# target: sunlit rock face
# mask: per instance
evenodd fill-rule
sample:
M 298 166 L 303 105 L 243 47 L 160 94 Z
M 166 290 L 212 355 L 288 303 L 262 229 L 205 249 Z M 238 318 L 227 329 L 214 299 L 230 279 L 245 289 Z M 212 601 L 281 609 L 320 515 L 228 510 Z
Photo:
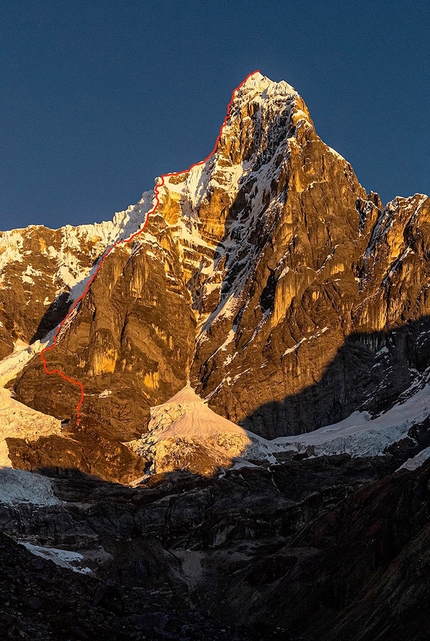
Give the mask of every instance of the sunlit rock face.
M 147 431 L 151 407 L 165 403 L 189 383 L 220 416 L 266 438 L 307 432 L 342 419 L 358 408 L 376 412 L 393 404 L 398 396 L 427 365 L 430 349 L 428 338 L 430 213 L 429 199 L 421 195 L 396 199 L 383 208 L 377 193 L 366 194 L 348 162 L 319 139 L 303 99 L 285 82 L 276 83 L 255 72 L 236 92 L 214 152 L 207 160 L 181 173 L 167 175 L 135 206 L 117 215 L 113 222 L 54 232 L 37 228 L 12 232 L 25 244 L 38 232 L 53 258 L 45 272 L 33 253 L 10 254 L 10 238 L 2 268 L 7 280 L 14 269 L 26 292 L 24 274 L 39 270 L 50 280 L 31 311 L 32 322 L 22 321 L 25 331 L 12 330 L 10 319 L 21 298 L 4 284 L 3 313 L 4 353 L 11 351 L 16 337 L 29 341 L 38 328 L 50 329 L 82 291 L 106 248 L 115 244 L 85 296 L 61 330 L 56 347 L 45 354 L 50 369 L 58 369 L 85 386 L 82 420 L 93 420 L 120 443 L 138 439 Z M 19 401 L 65 421 L 75 415 L 80 389 L 57 376 L 46 377 L 40 358 L 36 356 L 17 378 L 14 388 Z M 75 280 L 56 285 L 54 271 L 69 251 L 74 256 Z M 52 305 L 62 304 L 61 313 L 42 315 L 41 297 Z M 34 304 L 33 289 L 25 296 Z M 117 243 L 135 233 L 132 241 Z M 61 255 L 54 244 L 62 243 Z
M 149 408 L 161 399 L 166 400 L 185 385 L 193 348 L 195 322 L 188 293 L 181 273 L 179 259 L 167 225 L 160 216 L 153 216 L 148 224 L 147 239 L 157 232 L 161 243 L 123 244 L 109 255 L 74 317 L 59 337 L 57 346 L 45 354 L 49 369 L 60 369 L 74 379 L 82 382 L 85 389 L 83 414 L 108 423 L 115 429 L 118 439 L 124 441 L 144 432 L 149 415 Z M 36 408 L 64 419 L 73 414 L 80 392 L 79 388 L 59 378 L 55 379 L 56 389 L 47 385 L 41 359 L 32 362 L 24 372 L 15 389 L 20 399 Z
M 71 304 L 85 290 L 85 283 L 108 246 L 133 233 L 140 227 L 151 202 L 152 192 L 147 192 L 136 205 L 116 214 L 112 221 L 74 227 L 68 225 L 56 230 L 37 225 L 26 228 L 0 232 L 0 358 L 12 353 L 16 341 L 30 342 L 42 338 L 62 320 Z
M 425 196 L 398 198 L 383 208 L 376 193 L 365 194 L 348 162 L 319 139 L 302 98 L 286 83 L 273 83 L 256 73 L 237 93 L 214 156 L 206 163 L 168 181 L 160 212 L 176 203 L 176 225 L 198 325 L 190 381 L 216 412 L 266 437 L 304 432 L 342 419 L 361 406 L 372 411 L 393 402 L 414 378 L 410 366 L 422 370 L 429 354 L 425 334 L 429 305 L 427 284 L 429 275 L 426 248 L 429 202 Z M 421 347 L 413 348 L 420 335 Z M 411 326 L 395 332 L 412 320 Z

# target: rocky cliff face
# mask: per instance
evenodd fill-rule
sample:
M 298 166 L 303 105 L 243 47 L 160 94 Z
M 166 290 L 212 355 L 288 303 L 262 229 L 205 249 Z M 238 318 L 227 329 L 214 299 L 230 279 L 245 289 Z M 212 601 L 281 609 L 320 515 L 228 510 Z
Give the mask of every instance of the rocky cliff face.
M 139 228 L 151 202 L 152 193 L 145 193 L 138 204 L 115 215 L 113 221 L 73 228 L 69 226 L 54 230 L 41 226 L 34 226 L 0 233 L 0 284 L 1 288 L 0 327 L 0 356 L 3 358 L 12 352 L 17 341 L 28 343 L 45 337 L 64 317 L 72 302 L 83 292 L 86 281 L 107 247 L 123 237 L 127 237 Z
M 256 72 L 235 92 L 228 116 L 212 157 L 185 172 L 166 176 L 157 188 L 160 204 L 150 216 L 147 227 L 130 244 L 124 243 L 112 251 L 48 359 L 48 364 L 83 382 L 86 391 L 83 412 L 110 426 L 124 441 L 146 429 L 150 406 L 162 403 L 184 386 L 188 379 L 216 412 L 266 437 L 305 432 L 342 419 L 357 409 L 390 405 L 411 383 L 415 370 L 425 369 L 429 348 L 426 317 L 429 311 L 428 260 L 430 209 L 428 197 L 398 198 L 383 208 L 376 194 L 366 195 L 348 162 L 322 142 L 317 135 L 304 102 L 286 82 L 274 83 Z M 60 379 L 47 382 L 40 360 L 34 359 L 14 388 L 21 401 L 63 419 L 73 415 L 80 390 Z M 409 349 L 419 339 L 420 349 Z M 49 326 L 46 315 L 39 323 Z
M 49 369 L 59 369 L 74 379 L 82 382 L 85 388 L 84 414 L 98 419 L 110 426 L 121 440 L 127 440 L 142 433 L 146 426 L 150 406 L 157 404 L 160 397 L 166 400 L 185 385 L 192 353 L 195 321 L 182 275 L 175 245 L 171 241 L 169 230 L 161 216 L 151 216 L 145 236 L 150 239 L 153 231 L 160 237 L 160 246 L 150 242 L 136 245 L 126 244 L 118 246 L 107 258 L 89 293 L 82 301 L 76 314 L 61 331 L 56 348 L 45 353 Z M 64 419 L 74 414 L 80 394 L 79 388 L 56 376 L 48 387 L 42 361 L 36 358 L 31 362 L 15 387 L 19 399 L 37 409 Z

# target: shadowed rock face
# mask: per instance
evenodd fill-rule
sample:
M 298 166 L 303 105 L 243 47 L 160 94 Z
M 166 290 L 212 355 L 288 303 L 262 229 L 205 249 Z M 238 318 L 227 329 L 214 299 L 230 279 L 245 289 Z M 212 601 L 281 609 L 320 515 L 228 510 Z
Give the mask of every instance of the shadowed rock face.
M 215 412 L 266 437 L 306 432 L 341 419 L 360 407 L 375 412 L 393 403 L 414 377 L 413 368 L 422 371 L 428 366 L 427 323 L 429 296 L 430 201 L 425 195 L 396 199 L 383 208 L 377 194 L 366 194 L 348 162 L 319 139 L 302 98 L 286 83 L 274 83 L 256 73 L 235 93 L 230 113 L 213 157 L 187 171 L 167 177 L 159 190 L 160 204 L 144 231 L 130 244 L 122 243 L 111 252 L 81 304 L 60 335 L 56 348 L 46 353 L 49 368 L 57 368 L 85 385 L 83 416 L 94 419 L 120 443 L 138 437 L 147 429 L 150 407 L 164 402 L 186 385 L 187 379 Z M 76 412 L 80 389 L 58 377 L 45 375 L 38 356 L 30 362 L 14 386 L 18 399 L 27 404 L 65 420 Z M 39 327 L 51 323 L 38 317 Z M 144 220 L 141 200 L 139 225 Z
M 221 478 L 203 478 L 178 472 L 149 479 L 146 485 L 133 488 L 98 482 L 90 477 L 71 471 L 52 477 L 53 490 L 61 502 L 37 508 L 28 504 L 0 506 L 0 527 L 9 535 L 49 547 L 77 550 L 84 556 L 84 565 L 93 569 L 94 576 L 66 576 L 63 570 L 27 554 L 10 540 L 0 536 L 2 603 L 8 602 L 0 621 L 20 620 L 27 634 L 33 624 L 57 627 L 58 621 L 44 593 L 54 583 L 67 615 L 62 632 L 51 638 L 80 639 L 77 628 L 103 630 L 103 621 L 124 625 L 124 639 L 139 640 L 131 614 L 167 613 L 165 632 L 184 639 L 180 625 L 190 625 L 189 638 L 270 640 L 275 638 L 338 641 L 381 641 L 424 640 L 430 629 L 426 600 L 429 587 L 429 464 L 413 472 L 391 473 L 399 463 L 394 458 L 358 459 L 342 456 L 285 462 L 267 469 L 251 468 L 228 472 Z M 27 616 L 30 596 L 40 598 L 38 618 Z M 148 638 L 167 638 L 150 628 Z M 105 607 L 107 611 L 99 621 L 94 620 L 94 608 L 101 616 Z M 88 595 L 83 605 L 79 593 Z M 12 572 L 11 559 L 17 564 Z
M 278 401 L 270 401 L 262 404 L 241 421 L 244 427 L 256 433 L 267 433 L 271 425 L 280 426 L 286 431 L 291 428 L 292 433 L 309 432 L 323 425 L 329 425 L 339 422 L 356 410 L 367 411 L 372 417 L 388 409 L 399 400 L 400 396 L 428 366 L 430 355 L 430 318 L 426 316 L 404 326 L 384 332 L 356 333 L 348 335 L 332 360 L 326 364 L 320 379 L 294 394 L 290 394 Z M 323 358 L 317 338 L 314 345 L 307 345 L 303 352 L 303 358 L 308 357 L 310 365 Z M 279 432 L 272 428 L 270 436 L 279 436 Z
M 267 625 L 281 626 L 289 632 L 330 641 L 349 639 L 367 641 L 378 639 L 399 641 L 404 638 L 425 639 L 429 632 L 430 623 L 423 599 L 429 585 L 427 568 L 429 563 L 428 546 L 430 534 L 428 524 L 429 496 L 428 481 L 430 468 L 427 464 L 420 472 L 395 474 L 358 490 L 335 508 L 313 522 L 272 555 L 241 568 L 230 587 L 231 592 L 239 596 L 232 598 L 235 615 L 240 611 L 238 622 L 247 621 L 248 626 L 252 621 L 263 631 Z M 317 610 L 318 616 L 308 616 Z
M 101 580 L 93 576 L 79 574 L 55 565 L 52 561 L 34 555 L 7 536 L 0 533 L 1 580 L 0 585 L 0 632 L 2 639 L 17 639 L 28 638 L 34 641 L 81 641 L 101 639 L 108 641 L 136 641 L 142 639 L 191 639 L 195 641 L 202 639 L 217 639 L 221 641 L 251 641 L 250 637 L 237 631 L 234 625 L 221 621 L 207 613 L 188 610 L 182 596 L 162 584 L 158 576 L 160 569 L 165 569 L 169 561 L 166 554 L 164 559 L 159 551 L 159 560 L 151 552 L 145 561 L 134 559 L 130 565 L 137 571 L 146 572 L 145 586 L 120 585 L 111 579 Z M 136 546 L 135 553 L 143 551 Z

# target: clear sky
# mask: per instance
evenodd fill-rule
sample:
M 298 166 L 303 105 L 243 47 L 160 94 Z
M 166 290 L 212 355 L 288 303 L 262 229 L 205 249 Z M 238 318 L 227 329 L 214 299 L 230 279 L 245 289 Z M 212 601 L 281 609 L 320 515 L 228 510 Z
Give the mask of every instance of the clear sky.
M 0 230 L 40 223 L 52 227 L 111 219 L 113 213 L 137 201 L 143 191 L 152 188 L 156 175 L 188 168 L 211 151 L 233 89 L 255 68 L 274 80 L 286 80 L 304 97 L 320 137 L 350 161 L 365 189 L 378 191 L 385 202 L 396 196 L 430 192 L 430 2 L 426 0 L 276 0 L 2 0 L 0 7 L 0 111 L 1 139 Z

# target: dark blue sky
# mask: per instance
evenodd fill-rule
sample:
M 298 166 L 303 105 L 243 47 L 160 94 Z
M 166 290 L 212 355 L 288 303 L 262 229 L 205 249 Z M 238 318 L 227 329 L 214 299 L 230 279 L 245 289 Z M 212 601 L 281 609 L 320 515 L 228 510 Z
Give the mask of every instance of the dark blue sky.
M 350 161 L 365 189 L 379 191 L 384 202 L 396 196 L 430 191 L 430 50 L 429 41 L 430 7 L 429 1 L 339 0 L 278 1 L 226 0 L 2 0 L 0 11 L 1 180 L 0 191 L 0 230 L 36 223 L 53 227 L 104 220 L 138 200 L 143 190 L 152 188 L 155 175 L 183 169 L 202 159 L 211 151 L 233 89 L 255 68 L 274 80 L 287 80 L 304 97 L 321 138 Z

